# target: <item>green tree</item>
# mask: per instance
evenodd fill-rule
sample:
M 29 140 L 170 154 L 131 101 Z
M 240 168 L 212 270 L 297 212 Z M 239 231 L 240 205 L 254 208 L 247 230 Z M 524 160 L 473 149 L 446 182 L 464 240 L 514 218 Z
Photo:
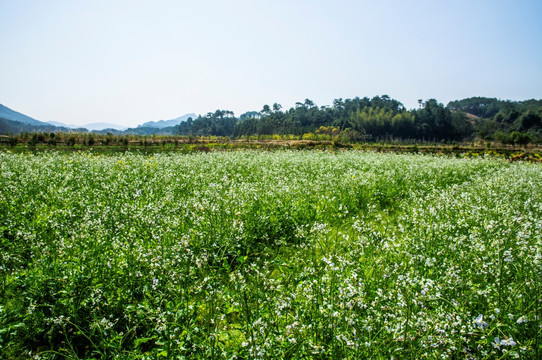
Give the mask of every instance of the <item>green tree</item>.
M 269 105 L 266 104 L 266 106 L 265 104 L 260 112 L 263 114 L 268 115 L 271 113 L 271 109 L 270 109 Z

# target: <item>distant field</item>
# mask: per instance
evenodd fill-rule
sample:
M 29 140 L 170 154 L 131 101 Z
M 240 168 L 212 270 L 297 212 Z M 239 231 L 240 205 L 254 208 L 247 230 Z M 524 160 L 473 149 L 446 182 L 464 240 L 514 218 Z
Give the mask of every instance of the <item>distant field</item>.
M 69 153 L 83 151 L 104 154 L 131 152 L 152 154 L 161 153 L 184 153 L 218 151 L 245 150 L 305 150 L 309 149 L 324 150 L 364 150 L 382 152 L 430 154 L 463 157 L 495 156 L 510 159 L 519 157 L 523 160 L 538 162 L 542 162 L 542 147 L 538 144 L 513 145 L 482 141 L 472 142 L 426 142 L 410 140 L 394 140 L 378 142 L 354 142 L 323 134 L 312 134 L 312 139 L 308 139 L 304 136 L 286 135 L 266 135 L 245 137 L 233 139 L 228 137 L 206 136 L 152 135 L 122 135 L 83 133 L 25 133 L 13 136 L 0 135 L 0 151 L 8 151 L 16 153 L 58 151 Z
M 370 359 L 542 359 L 542 166 L 538 163 L 514 162 L 478 153 L 470 158 L 352 151 L 261 151 L 241 150 L 233 152 L 170 152 L 149 154 L 120 152 L 103 155 L 90 152 L 0 152 L 0 359 L 116 358 L 123 359 L 189 358 L 212 359 Z

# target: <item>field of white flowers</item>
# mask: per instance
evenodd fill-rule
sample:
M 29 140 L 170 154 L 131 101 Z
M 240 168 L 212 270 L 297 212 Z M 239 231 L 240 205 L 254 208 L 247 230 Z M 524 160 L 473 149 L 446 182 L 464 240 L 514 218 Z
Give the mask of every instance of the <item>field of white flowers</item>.
M 118 358 L 123 359 L 189 358 L 212 359 L 369 359 L 542 359 L 542 166 L 534 164 L 512 163 L 497 159 L 466 159 L 353 152 L 282 151 L 274 152 L 240 152 L 140 155 L 136 154 L 98 155 L 90 153 L 61 153 L 23 154 L 0 152 L 0 359 Z

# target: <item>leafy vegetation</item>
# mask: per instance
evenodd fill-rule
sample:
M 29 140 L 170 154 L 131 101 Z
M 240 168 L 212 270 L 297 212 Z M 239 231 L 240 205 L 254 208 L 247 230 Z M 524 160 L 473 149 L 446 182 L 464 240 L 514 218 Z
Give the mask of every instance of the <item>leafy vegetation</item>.
M 502 144 L 488 141 L 435 143 L 424 141 L 392 139 L 385 141 L 371 142 L 363 138 L 357 131 L 350 129 L 343 130 L 335 126 L 322 126 L 313 132 L 301 135 L 283 134 L 245 136 L 235 140 L 229 137 L 181 135 L 123 135 L 92 133 L 45 133 L 41 132 L 33 133 L 24 132 L 16 135 L 0 136 L 0 151 L 4 149 L 16 153 L 59 151 L 67 153 L 89 151 L 95 154 L 117 154 L 127 152 L 155 154 L 153 153 L 188 153 L 206 151 L 227 151 L 247 149 L 270 150 L 288 149 L 293 150 L 311 149 L 326 150 L 350 149 L 383 152 L 432 154 L 439 155 L 453 155 L 459 157 L 495 156 L 508 159 L 512 161 L 521 160 L 541 162 L 542 149 L 536 145 Z
M 95 155 L 89 152 L 0 153 L 0 358 L 244 358 L 298 359 L 303 358 L 408 358 L 449 359 L 539 358 L 542 354 L 541 332 L 542 224 L 542 173 L 538 164 L 506 162 L 495 158 L 460 159 L 417 155 L 396 155 L 347 151 L 337 153 L 316 151 L 236 152 Z
M 334 127 L 340 130 L 339 136 L 343 142 L 381 142 L 385 141 L 430 142 L 471 141 L 479 139 L 507 144 L 523 145 L 531 143 L 542 143 L 542 100 L 531 100 L 516 102 L 488 98 L 476 97 L 454 101 L 445 106 L 434 99 L 419 100 L 419 108 L 408 111 L 401 102 L 384 95 L 371 98 L 335 99 L 332 106 L 318 106 L 309 99 L 296 103 L 295 107 L 283 111 L 281 104 L 264 105 L 261 111 L 249 111 L 237 118 L 231 110 L 217 110 L 196 118 L 189 117 L 178 125 L 160 128 L 142 126 L 122 131 L 109 129 L 91 132 L 95 134 L 108 135 L 148 135 L 217 136 L 237 139 L 255 136 L 259 137 L 273 135 L 311 136 L 317 129 Z M 0 134 L 15 134 L 32 131 L 51 132 L 68 131 L 68 129 L 51 126 L 37 126 L 0 119 Z M 76 129 L 75 132 L 87 132 L 86 129 Z
M 232 112 L 220 110 L 182 123 L 176 127 L 176 134 L 206 136 L 210 135 L 225 136 L 237 138 L 245 136 L 257 135 L 290 134 L 296 135 L 309 134 L 321 127 L 335 127 L 344 130 L 343 136 L 352 141 L 389 141 L 394 139 L 432 142 L 473 140 L 478 137 L 487 140 L 495 140 L 504 144 L 542 143 L 542 101 L 531 100 L 520 102 L 503 101 L 486 98 L 472 98 L 450 102 L 446 107 L 434 99 L 430 99 L 424 102 L 420 99 L 420 108 L 408 111 L 399 101 L 384 95 L 372 98 L 336 99 L 331 107 L 318 107 L 309 98 L 286 111 L 282 111 L 282 106 L 276 103 L 271 107 L 266 104 L 260 112 L 249 112 L 236 119 Z
M 529 100 L 517 102 L 507 101 L 503 101 L 492 98 L 487 98 L 475 97 L 462 100 L 450 102 L 447 107 L 456 111 L 461 111 L 475 116 L 480 118 L 474 121 L 477 135 L 486 140 L 495 140 L 505 144 L 526 144 L 531 142 L 542 143 L 542 100 Z

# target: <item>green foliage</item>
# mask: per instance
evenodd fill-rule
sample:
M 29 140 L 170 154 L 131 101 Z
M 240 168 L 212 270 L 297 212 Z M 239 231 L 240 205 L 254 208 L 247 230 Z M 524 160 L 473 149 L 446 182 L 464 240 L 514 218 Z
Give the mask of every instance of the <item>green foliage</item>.
M 17 137 L 13 136 L 9 136 L 8 138 L 8 142 L 9 146 L 11 146 L 12 147 L 17 145 L 18 141 Z
M 184 122 L 176 126 L 176 134 L 183 135 L 188 135 L 207 136 L 211 135 L 220 136 L 232 136 L 237 119 L 233 116 L 233 112 L 226 110 L 217 110 L 213 113 L 209 113 L 205 116 L 200 116 L 196 119 L 189 118 Z
M 419 100 L 420 108 L 407 111 L 402 103 L 386 95 L 371 98 L 335 99 L 332 106 L 318 106 L 308 98 L 289 109 L 284 109 L 280 104 L 264 105 L 261 111 L 249 111 L 236 118 L 231 110 L 217 110 L 196 118 L 190 118 L 176 126 L 164 128 L 140 127 L 119 131 L 109 129 L 93 132 L 87 135 L 95 139 L 97 144 L 110 145 L 116 137 L 137 135 L 150 137 L 178 135 L 194 137 L 204 137 L 215 136 L 226 138 L 243 138 L 273 136 L 293 136 L 318 139 L 316 130 L 322 127 L 334 127 L 343 129 L 339 140 L 348 142 L 377 141 L 434 142 L 471 141 L 477 138 L 487 140 L 504 139 L 509 142 L 519 144 L 525 141 L 533 143 L 542 143 L 542 100 L 504 101 L 493 98 L 475 97 L 450 102 L 446 107 L 435 99 Z M 48 126 L 36 126 L 0 119 L 0 134 L 16 134 L 28 131 L 38 131 L 51 133 L 70 130 Z M 78 135 L 77 144 L 88 144 L 88 139 L 83 139 Z M 31 139 L 30 145 L 35 146 L 43 140 Z M 520 132 L 522 136 L 514 135 L 515 140 L 511 140 L 511 132 Z M 120 140 L 115 143 L 127 146 L 126 141 Z M 142 140 L 147 146 L 155 142 Z M 59 144 L 63 139 L 55 139 Z
M 495 116 L 500 110 L 506 106 L 506 102 L 499 100 L 495 98 L 477 97 L 473 97 L 464 99 L 452 101 L 448 103 L 447 107 L 451 110 L 455 111 L 459 111 L 471 114 L 478 117 L 485 118 L 491 118 Z
M 67 147 L 68 146 L 74 146 L 76 142 L 76 138 L 73 136 L 69 136 L 66 142 Z
M 378 140 L 378 138 L 398 137 L 401 138 L 412 138 L 416 136 L 415 124 L 413 115 L 406 111 L 396 112 L 395 114 L 393 110 L 386 110 L 386 108 L 374 107 L 366 107 L 361 110 L 357 110 L 356 112 L 351 114 L 350 124 L 353 129 L 363 134 L 367 134 L 374 140 Z
M 95 139 L 93 135 L 89 134 L 87 137 L 86 145 L 91 146 L 93 146 L 95 143 Z
M 485 98 L 476 97 L 450 102 L 448 108 L 457 112 L 463 112 L 473 115 L 478 118 L 474 121 L 474 126 L 477 135 L 483 139 L 490 140 L 494 139 L 502 143 L 524 144 L 529 142 L 542 143 L 542 100 L 529 100 L 516 102 Z
M 334 127 L 351 130 L 350 137 L 341 137 L 350 141 L 419 140 L 436 142 L 447 141 L 462 141 L 472 139 L 477 135 L 484 139 L 493 139 L 495 131 L 505 130 L 529 133 L 528 138 L 535 142 L 542 139 L 541 121 L 542 115 L 537 101 L 519 102 L 505 102 L 484 98 L 472 98 L 449 103 L 447 107 L 433 99 L 420 102 L 420 108 L 408 112 L 402 104 L 386 95 L 371 98 L 336 99 L 331 107 L 324 106 L 318 107 L 309 98 L 286 111 L 281 111 L 282 106 L 276 103 L 271 107 L 266 104 L 260 112 L 247 112 L 238 119 L 234 117 L 232 112 L 220 110 L 182 123 L 176 127 L 176 134 L 205 136 L 214 135 L 238 138 L 254 136 L 291 134 L 309 139 L 317 139 L 316 130 L 322 127 Z M 478 118 L 476 114 L 484 116 L 491 114 L 495 118 Z M 472 116 L 477 117 L 474 122 Z
M 542 179 L 540 165 L 479 158 L 467 159 L 341 151 L 214 152 L 183 155 L 170 153 L 149 155 L 124 153 L 106 156 L 80 152 L 65 154 L 50 151 L 36 155 L 0 152 L 0 358 L 68 358 L 268 358 L 279 359 L 326 358 L 500 358 L 504 357 L 539 358 L 542 351 L 540 306 L 542 267 L 540 255 Z M 336 128 L 320 128 L 320 136 L 335 136 Z

